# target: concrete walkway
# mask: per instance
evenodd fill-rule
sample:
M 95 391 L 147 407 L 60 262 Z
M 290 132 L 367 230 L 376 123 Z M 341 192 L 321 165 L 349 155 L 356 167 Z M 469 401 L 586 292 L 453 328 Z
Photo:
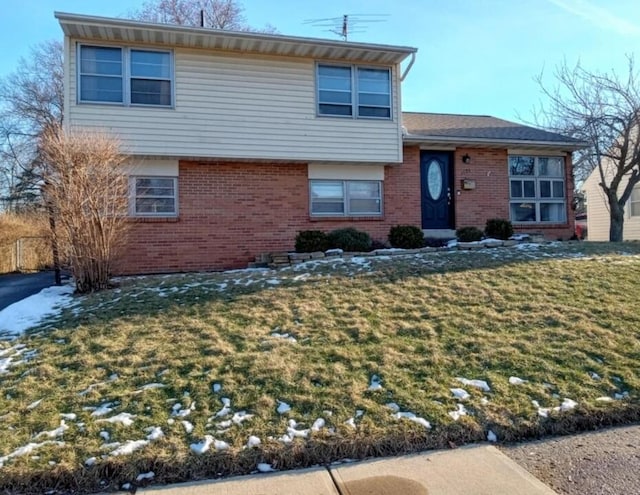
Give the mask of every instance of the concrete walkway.
M 138 490 L 138 494 L 157 495 L 312 495 L 514 495 L 555 495 L 553 491 L 493 446 L 477 445 L 452 450 L 436 451 L 415 455 L 373 460 L 350 464 L 343 464 L 329 468 L 316 468 L 272 474 L 253 475 L 209 482 L 199 482 Z

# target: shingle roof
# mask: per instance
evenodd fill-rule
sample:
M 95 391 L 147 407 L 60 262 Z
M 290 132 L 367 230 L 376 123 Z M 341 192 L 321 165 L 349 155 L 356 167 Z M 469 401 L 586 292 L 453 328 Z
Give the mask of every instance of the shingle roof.
M 545 142 L 552 144 L 568 143 L 580 146 L 581 142 L 569 137 L 497 118 L 490 116 L 403 112 L 403 125 L 409 135 L 429 137 L 438 137 L 467 139 L 472 140 L 477 139 L 502 141 Z

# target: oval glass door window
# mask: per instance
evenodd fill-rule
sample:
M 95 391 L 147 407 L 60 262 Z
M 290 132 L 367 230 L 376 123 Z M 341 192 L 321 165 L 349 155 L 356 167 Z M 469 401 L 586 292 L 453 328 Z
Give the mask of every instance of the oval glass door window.
M 442 191 L 443 182 L 442 171 L 439 162 L 433 159 L 429 164 L 427 172 L 427 180 L 428 190 L 431 197 L 434 201 L 440 198 Z

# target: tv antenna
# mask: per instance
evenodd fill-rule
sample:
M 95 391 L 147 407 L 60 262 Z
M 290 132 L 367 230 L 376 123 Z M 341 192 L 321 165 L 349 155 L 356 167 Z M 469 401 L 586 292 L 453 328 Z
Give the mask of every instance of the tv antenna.
M 346 14 L 337 17 L 318 19 L 308 19 L 302 22 L 305 24 L 320 28 L 328 28 L 322 30 L 333 33 L 341 37 L 343 41 L 348 41 L 350 35 L 365 32 L 369 24 L 374 23 L 386 22 L 387 14 Z

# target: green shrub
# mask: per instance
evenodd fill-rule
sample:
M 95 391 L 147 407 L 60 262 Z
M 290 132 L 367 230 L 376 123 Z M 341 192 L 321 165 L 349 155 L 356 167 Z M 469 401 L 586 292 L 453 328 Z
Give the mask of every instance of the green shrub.
M 354 228 L 345 228 L 335 230 L 329 233 L 328 237 L 330 248 L 339 248 L 346 252 L 352 252 L 356 251 L 361 252 L 365 252 L 370 250 L 372 245 L 372 240 L 368 233 L 360 231 Z
M 424 246 L 424 235 L 421 229 L 415 226 L 407 225 L 399 225 L 391 227 L 388 238 L 392 247 L 396 248 L 411 249 L 420 248 Z
M 513 227 L 511 221 L 504 219 L 496 218 L 487 220 L 485 228 L 485 235 L 490 238 L 505 240 L 509 239 L 513 234 Z
M 459 242 L 472 242 L 481 240 L 483 236 L 483 232 L 479 229 L 475 227 L 463 227 L 456 230 L 456 236 Z
M 327 234 L 321 231 L 313 230 L 309 230 L 305 231 L 301 231 L 296 235 L 295 244 L 295 250 L 300 253 L 307 252 L 326 251 L 330 246 Z

